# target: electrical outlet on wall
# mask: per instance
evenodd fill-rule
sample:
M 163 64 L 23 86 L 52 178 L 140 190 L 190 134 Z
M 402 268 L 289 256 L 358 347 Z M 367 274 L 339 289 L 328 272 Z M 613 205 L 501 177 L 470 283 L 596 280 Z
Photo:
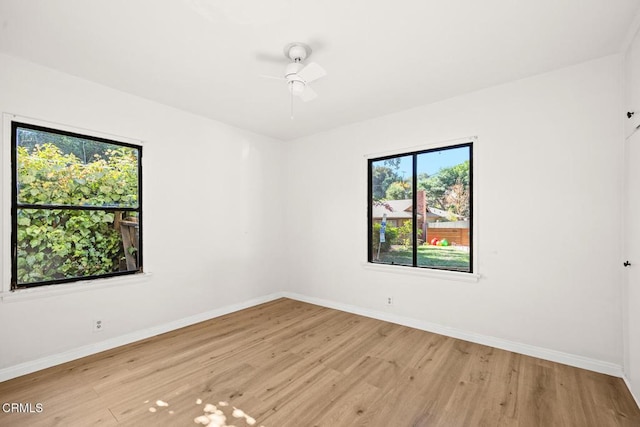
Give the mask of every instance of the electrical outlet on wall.
M 104 322 L 100 319 L 97 319 L 93 320 L 93 331 L 94 333 L 103 331 L 104 327 Z
M 388 306 L 392 306 L 393 304 L 393 297 L 389 296 L 387 296 L 386 299 L 386 305 Z

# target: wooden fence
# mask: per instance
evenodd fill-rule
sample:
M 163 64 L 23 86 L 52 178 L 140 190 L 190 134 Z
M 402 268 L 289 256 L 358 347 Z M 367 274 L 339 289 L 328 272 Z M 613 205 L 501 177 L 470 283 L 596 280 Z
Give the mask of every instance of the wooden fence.
M 426 231 L 427 235 L 426 242 L 430 243 L 432 239 L 436 238 L 440 240 L 446 239 L 451 246 L 470 246 L 470 235 L 468 225 L 465 227 L 461 227 L 459 223 L 457 224 L 453 223 L 450 225 L 457 225 L 452 227 L 447 227 L 447 223 L 429 223 Z

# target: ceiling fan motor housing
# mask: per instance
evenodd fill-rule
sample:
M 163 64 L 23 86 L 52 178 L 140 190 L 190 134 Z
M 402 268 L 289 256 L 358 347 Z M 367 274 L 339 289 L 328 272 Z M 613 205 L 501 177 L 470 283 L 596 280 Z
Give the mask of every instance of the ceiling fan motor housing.
M 303 80 L 298 76 L 298 74 L 304 67 L 304 65 L 298 62 L 294 62 L 288 64 L 285 70 L 285 77 L 289 80 L 295 79 L 299 80 Z
M 299 62 L 294 62 L 289 64 L 288 63 L 285 73 L 285 78 L 287 79 L 289 90 L 293 95 L 299 95 L 305 90 L 306 83 L 297 73 L 304 68 L 303 64 Z

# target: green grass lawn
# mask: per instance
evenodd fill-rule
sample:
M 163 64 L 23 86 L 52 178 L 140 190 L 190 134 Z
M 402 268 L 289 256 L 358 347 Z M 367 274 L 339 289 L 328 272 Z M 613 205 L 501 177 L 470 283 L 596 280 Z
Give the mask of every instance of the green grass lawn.
M 418 247 L 418 266 L 459 270 L 468 272 L 470 256 L 468 251 L 456 248 L 451 246 L 446 247 L 438 246 L 422 245 Z M 402 249 L 393 249 L 388 252 L 380 254 L 380 259 L 378 262 L 391 264 L 412 265 L 412 254 L 410 248 L 406 250 Z

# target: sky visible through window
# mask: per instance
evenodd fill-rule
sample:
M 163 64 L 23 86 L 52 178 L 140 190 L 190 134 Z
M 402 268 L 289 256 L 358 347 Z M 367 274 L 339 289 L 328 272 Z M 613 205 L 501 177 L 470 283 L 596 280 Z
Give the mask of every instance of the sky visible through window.
M 436 151 L 423 154 L 418 157 L 418 169 L 419 173 L 426 173 L 430 176 L 436 174 L 440 169 L 454 166 L 469 160 L 469 147 L 461 147 L 452 149 Z M 412 174 L 412 159 L 409 155 L 401 158 L 398 174 L 405 180 L 411 179 Z

